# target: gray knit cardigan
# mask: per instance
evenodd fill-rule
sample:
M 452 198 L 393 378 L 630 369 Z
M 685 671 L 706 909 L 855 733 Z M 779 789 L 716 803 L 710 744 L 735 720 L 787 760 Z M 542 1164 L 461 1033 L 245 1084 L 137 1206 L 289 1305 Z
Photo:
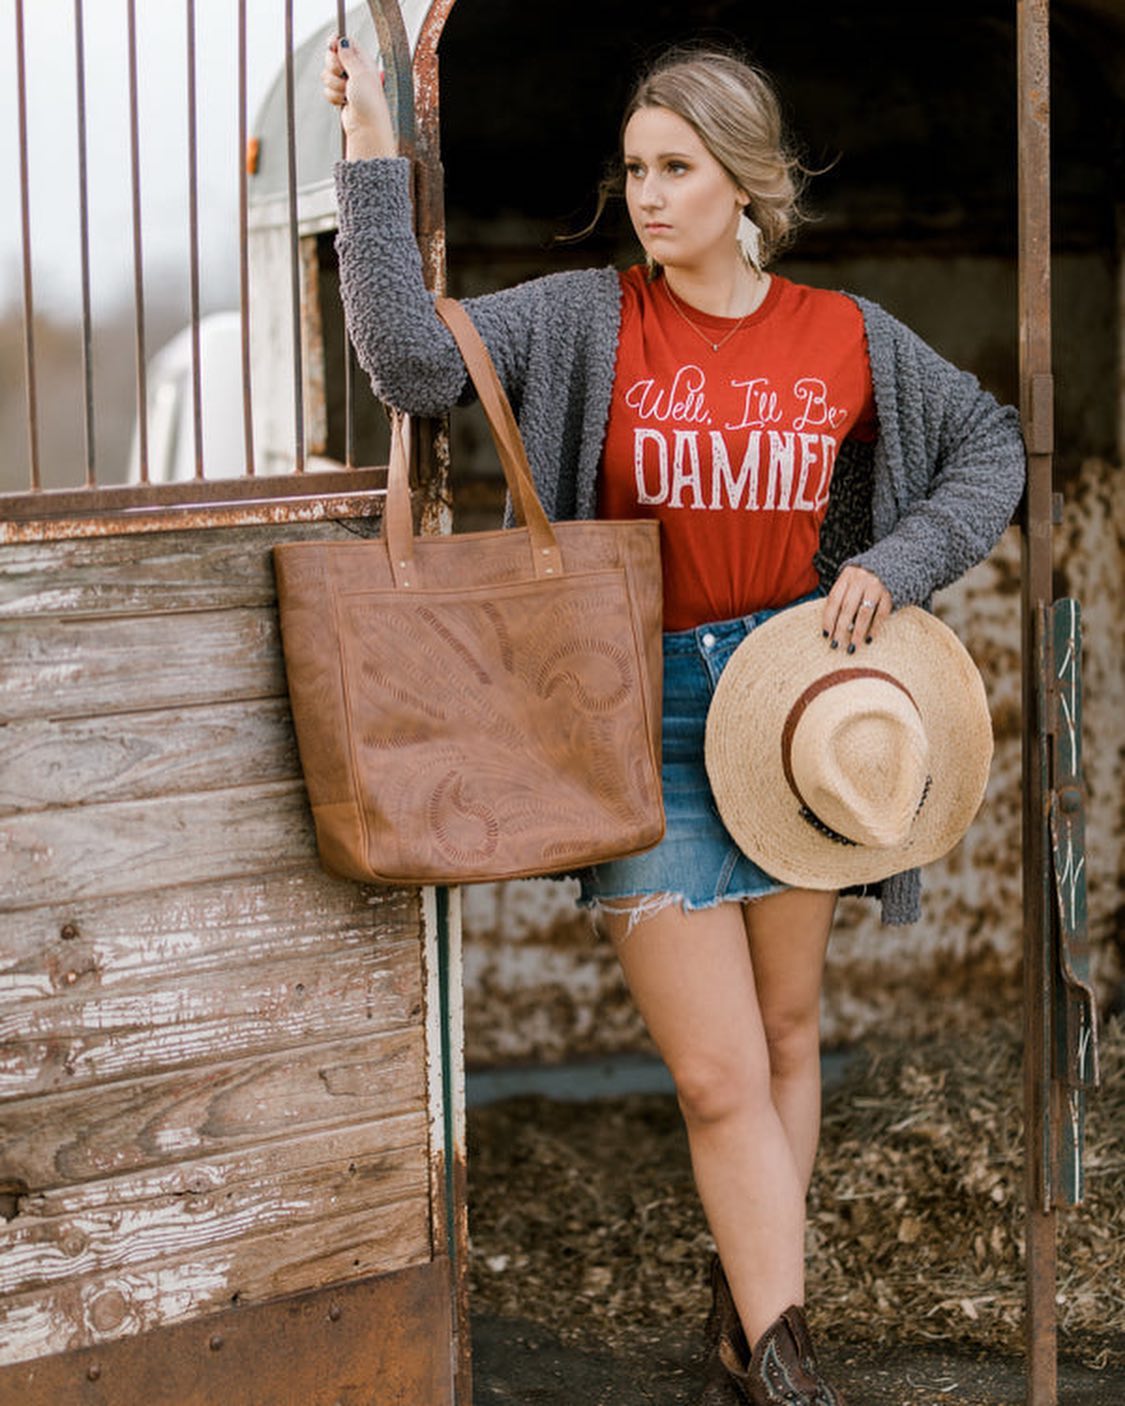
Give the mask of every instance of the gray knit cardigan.
M 958 578 L 988 553 L 1009 522 L 1023 490 L 1025 459 L 1017 412 L 999 405 L 972 375 L 952 366 L 876 303 L 854 296 L 863 314 L 879 429 L 875 443 L 844 442 L 837 457 L 817 560 L 822 581 L 829 584 L 843 564 L 856 563 L 873 572 L 886 586 L 895 605 L 928 605 L 933 592 Z M 516 413 L 543 508 L 553 521 L 596 516 L 596 484 L 613 386 L 622 297 L 615 268 L 552 274 L 464 303 L 485 342 Z M 437 416 L 473 394 L 453 337 L 433 312 L 412 230 L 408 161 L 398 157 L 336 165 L 339 224 L 337 240 L 344 311 L 355 351 L 379 398 L 415 416 Z M 919 917 L 920 876 L 913 869 L 881 883 L 883 922 L 908 924 Z

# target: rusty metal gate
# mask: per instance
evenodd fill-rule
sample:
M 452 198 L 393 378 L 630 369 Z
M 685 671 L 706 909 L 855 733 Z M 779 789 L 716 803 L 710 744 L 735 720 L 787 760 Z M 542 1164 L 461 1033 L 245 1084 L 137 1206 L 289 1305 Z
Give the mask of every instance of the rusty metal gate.
M 1026 1337 L 1029 1406 L 1053 1406 L 1057 1402 L 1056 1259 L 1058 1210 L 1082 1201 L 1085 1096 L 1098 1080 L 1096 997 L 1089 983 L 1081 757 L 1081 627 L 1078 601 L 1052 599 L 1052 529 L 1061 519 L 1061 499 L 1052 492 L 1053 404 L 1051 337 L 1050 110 L 1048 0 L 1019 0 L 1017 19 L 1019 111 L 1019 260 L 1021 413 L 1028 456 L 1028 485 L 1021 518 L 1023 711 L 1024 1074 L 1027 1280 Z
M 142 196 L 144 9 L 126 0 L 128 136 L 136 406 L 135 472 L 119 483 L 98 459 L 87 159 L 86 5 L 74 1 L 85 462 L 65 485 L 40 450 L 41 429 L 57 408 L 39 394 L 30 137 L 30 7 L 13 0 L 22 229 L 27 485 L 0 495 L 0 1402 L 166 1404 L 469 1402 L 466 1248 L 459 910 L 456 891 L 375 889 L 329 879 L 316 861 L 282 675 L 270 550 L 277 542 L 378 532 L 387 471 L 372 454 L 382 413 L 352 375 L 350 353 L 327 345 L 332 314 L 320 264 L 334 213 L 324 191 L 298 189 L 294 4 L 285 0 L 283 189 L 279 201 L 254 201 L 247 110 L 247 0 L 228 5 L 230 47 L 237 46 L 241 449 L 237 475 L 204 453 L 197 18 L 194 0 L 175 9 L 184 35 L 191 359 L 183 405 L 191 471 L 176 478 L 149 430 L 160 423 L 149 368 Z M 350 16 L 376 28 L 404 141 L 422 172 L 436 172 L 436 87 L 420 83 L 416 105 L 405 16 L 392 0 Z M 444 428 L 434 424 L 415 464 L 422 530 L 447 530 Z M 421 230 L 429 282 L 442 280 L 440 174 L 434 176 Z M 322 368 L 335 355 L 347 376 L 340 433 L 331 428 Z M 431 74 L 441 16 L 407 4 L 410 21 L 424 20 L 417 71 Z M 274 362 L 251 355 L 252 333 L 285 348 L 286 394 Z
M 46 488 L 39 444 L 24 0 L 14 0 L 19 127 L 28 484 L 0 496 L 0 717 L 5 729 L 0 813 L 0 1402 L 158 1402 L 470 1402 L 457 891 L 392 892 L 335 884 L 317 870 L 280 679 L 269 550 L 277 541 L 375 530 L 385 490 L 385 467 L 372 467 L 371 416 L 347 346 L 328 346 L 332 310 L 317 243 L 335 226 L 330 190 L 299 188 L 293 2 L 285 0 L 284 193 L 267 208 L 252 209 L 247 179 L 247 0 L 230 3 L 238 48 L 242 470 L 236 477 L 209 478 L 202 431 L 195 2 L 185 0 L 191 298 L 191 477 L 163 483 L 150 467 L 136 0 L 126 0 L 138 452 L 134 482 L 100 482 L 95 443 L 85 112 L 84 0 L 74 0 L 83 302 L 85 481 Z M 1024 854 L 1029 1406 L 1056 1403 L 1055 1252 L 1057 1209 L 1081 1201 L 1084 1093 L 1097 1079 L 1095 1008 L 1086 969 L 1080 733 L 1080 624 L 1077 602 L 1052 600 L 1050 287 L 1048 1 L 1019 0 L 1020 380 L 1030 474 L 1023 514 Z M 444 235 L 436 47 L 455 0 L 368 0 L 404 154 L 413 160 L 417 230 L 428 286 L 444 287 Z M 283 252 L 284 280 L 269 289 L 271 336 L 289 325 L 289 444 L 263 473 L 256 431 L 250 245 L 261 231 Z M 415 437 L 413 476 L 422 531 L 450 530 L 447 426 L 434 421 Z M 344 388 L 341 433 L 329 434 L 322 368 L 338 354 Z M 360 18 L 337 0 L 336 28 Z

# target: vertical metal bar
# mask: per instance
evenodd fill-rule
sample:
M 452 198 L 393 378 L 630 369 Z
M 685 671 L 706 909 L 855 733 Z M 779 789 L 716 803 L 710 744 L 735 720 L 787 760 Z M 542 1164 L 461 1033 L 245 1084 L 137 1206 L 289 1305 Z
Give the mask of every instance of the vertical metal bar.
M 202 427 L 199 260 L 196 49 L 195 0 L 186 0 L 187 42 L 188 138 L 189 176 L 189 250 L 191 321 L 193 433 L 196 480 L 204 477 Z
M 1028 482 L 1022 527 L 1023 765 L 1023 817 L 1025 1171 L 1027 1271 L 1026 1329 L 1028 1406 L 1057 1406 L 1057 1327 L 1056 1323 L 1057 1231 L 1053 1191 L 1060 1108 L 1059 1086 L 1052 1077 L 1052 937 L 1050 899 L 1050 851 L 1047 831 L 1049 711 L 1045 690 L 1047 641 L 1043 625 L 1052 587 L 1049 134 L 1049 0 L 1017 0 L 1019 151 L 1019 285 L 1021 410 L 1028 453 Z
M 136 0 L 127 0 L 130 119 L 130 144 L 135 330 L 136 391 L 140 482 L 149 482 L 146 343 L 142 221 L 141 212 L 138 70 L 137 47 Z
M 355 446 L 354 441 L 354 379 L 355 361 L 349 334 L 345 323 L 343 333 L 344 382 L 345 402 L 345 465 L 349 468 L 354 467 Z M 341 38 L 347 35 L 346 0 L 337 0 L 337 33 Z M 346 137 L 341 129 L 341 157 L 346 155 Z
M 293 0 L 286 0 L 285 9 L 287 157 L 293 352 L 295 440 L 295 471 L 300 474 L 305 469 L 302 328 L 297 186 Z
M 18 105 L 19 149 L 25 349 L 25 364 L 30 478 L 29 487 L 33 492 L 42 488 L 39 460 L 36 372 L 34 342 L 34 308 L 30 226 L 30 195 L 28 165 L 28 143 L 24 19 L 23 0 L 16 0 L 15 10 Z
M 454 0 L 433 0 L 427 12 L 409 70 L 414 110 L 413 136 L 417 153 L 415 219 L 426 284 L 432 291 L 445 291 L 445 237 L 444 184 L 440 156 L 439 89 L 437 47 Z M 463 1075 L 463 1019 L 460 1008 L 460 889 L 447 890 L 446 917 L 450 940 L 450 955 L 456 954 L 455 965 L 447 984 L 452 999 L 445 1017 L 451 1049 L 449 1091 L 454 1123 L 446 1143 L 452 1151 L 454 1178 L 450 1189 L 454 1284 L 456 1401 L 466 1405 L 474 1399 L 468 1285 L 469 1239 L 466 1148 L 464 1130 Z M 420 422 L 415 435 L 420 461 L 429 471 L 419 475 L 423 488 L 422 532 L 448 532 L 452 530 L 448 417 Z M 397 24 L 383 19 L 380 38 L 385 31 L 401 45 L 406 35 L 396 3 Z
M 83 0 L 74 0 L 76 63 L 77 127 L 79 171 L 79 198 L 82 300 L 82 337 L 84 388 L 86 481 L 88 487 L 96 487 L 94 403 L 93 392 L 92 323 L 90 277 L 87 147 Z
M 248 168 L 247 17 L 246 0 L 238 0 L 238 24 L 239 192 L 239 236 L 241 343 L 245 473 L 250 477 L 255 475 L 255 460 L 252 409 L 248 235 Z

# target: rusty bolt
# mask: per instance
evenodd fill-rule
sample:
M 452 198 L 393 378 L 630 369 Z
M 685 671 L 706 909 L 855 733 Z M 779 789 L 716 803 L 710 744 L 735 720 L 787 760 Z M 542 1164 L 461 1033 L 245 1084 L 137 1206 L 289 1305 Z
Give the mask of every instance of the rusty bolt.
M 99 1380 L 101 1373 L 101 1367 L 96 1363 L 89 1366 L 87 1370 L 87 1379 L 92 1382 Z
M 330 1321 L 337 1322 L 341 1317 L 342 1311 L 338 1304 L 333 1303 L 330 1307 L 328 1313 Z
M 72 940 L 77 938 L 80 934 L 78 925 L 74 922 L 67 922 L 62 927 L 60 931 L 60 937 L 64 940 Z
M 212 1351 L 218 1351 L 223 1347 L 224 1340 L 221 1334 L 217 1333 L 211 1336 L 209 1345 Z

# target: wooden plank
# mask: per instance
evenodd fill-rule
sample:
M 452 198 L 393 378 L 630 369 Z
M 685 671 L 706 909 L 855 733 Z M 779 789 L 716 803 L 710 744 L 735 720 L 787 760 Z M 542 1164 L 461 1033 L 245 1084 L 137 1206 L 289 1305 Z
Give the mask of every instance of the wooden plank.
M 163 988 L 135 987 L 102 994 L 52 997 L 0 1013 L 0 1099 L 18 1098 L 158 1073 L 213 1059 L 217 1051 L 232 1059 L 306 1043 L 399 1029 L 421 1020 L 422 1002 L 417 942 L 407 941 L 228 970 L 218 979 L 208 974 Z
M 251 785 L 300 778 L 301 773 L 288 702 L 283 698 L 186 708 L 53 721 L 36 719 L 8 724 L 0 748 L 0 814 L 112 801 L 138 800 L 173 794 Z
M 428 1199 L 422 1196 L 335 1218 L 330 1244 L 313 1245 L 307 1225 L 289 1228 L 137 1269 L 74 1278 L 49 1289 L 0 1300 L 0 1362 L 21 1361 L 130 1335 L 224 1309 L 234 1302 L 249 1304 L 290 1293 L 422 1263 L 429 1259 Z
M 177 982 L 261 962 L 317 957 L 345 949 L 357 951 L 416 936 L 419 928 L 419 889 L 383 888 L 334 879 L 314 864 L 302 869 L 211 884 L 43 907 L 0 917 L 0 1010 L 59 993 L 90 994 L 141 983 L 159 989 Z
M 338 1240 L 339 1218 L 429 1194 L 424 1118 L 416 1115 L 313 1136 L 193 1164 L 188 1174 L 181 1168 L 90 1184 L 72 1196 L 66 1190 L 21 1200 L 19 1217 L 0 1227 L 0 1301 L 84 1276 L 136 1271 L 154 1261 L 167 1262 L 289 1228 L 305 1225 L 310 1257 L 347 1247 Z
M 1 1111 L 0 1172 L 6 1180 L 23 1184 L 33 1193 L 182 1162 L 190 1172 L 190 1161 L 319 1129 L 342 1128 L 365 1121 L 425 1112 L 425 1044 L 420 1027 L 385 1034 L 346 1039 L 228 1062 L 203 1064 L 163 1075 L 14 1101 Z
M 6 817 L 0 830 L 0 913 L 69 902 L 261 874 L 308 863 L 316 858 L 315 838 L 303 782 L 295 781 L 187 796 L 46 811 Z
M 126 615 L 269 606 L 275 603 L 276 595 L 270 550 L 275 543 L 308 540 L 354 540 L 355 530 L 364 530 L 365 519 L 358 519 L 351 530 L 333 522 L 183 532 L 147 533 L 7 546 L 0 550 L 0 619 Z
M 26 620 L 0 621 L 0 724 L 23 718 L 68 718 L 226 702 L 239 699 L 286 696 L 276 610 L 262 608 L 89 620 L 45 619 L 31 627 Z

